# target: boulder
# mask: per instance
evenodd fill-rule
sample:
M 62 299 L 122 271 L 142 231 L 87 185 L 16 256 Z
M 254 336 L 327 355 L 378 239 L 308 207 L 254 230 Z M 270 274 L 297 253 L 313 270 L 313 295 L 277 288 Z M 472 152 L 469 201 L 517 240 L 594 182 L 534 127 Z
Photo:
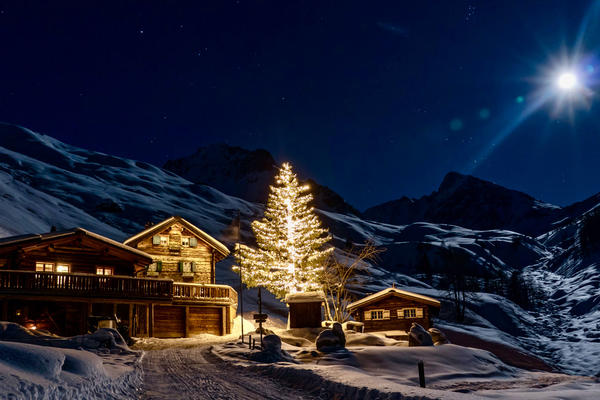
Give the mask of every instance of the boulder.
M 316 346 L 319 351 L 330 352 L 340 350 L 345 348 L 346 339 L 342 327 L 340 323 L 337 322 L 333 324 L 332 329 L 328 329 L 321 332 L 318 336 L 316 340 Z
M 440 330 L 436 328 L 430 328 L 428 331 L 431 337 L 433 342 L 436 346 L 438 345 L 449 344 L 451 343 L 447 338 L 445 334 Z
M 409 347 L 418 346 L 433 346 L 433 341 L 431 336 L 428 331 L 427 331 L 420 325 L 416 323 L 412 323 L 409 333 L 408 337 Z
M 253 361 L 264 363 L 271 363 L 283 361 L 296 362 L 287 352 L 281 349 L 282 343 L 281 339 L 276 334 L 272 334 L 263 337 L 263 348 L 261 351 L 252 353 L 249 355 L 249 359 Z

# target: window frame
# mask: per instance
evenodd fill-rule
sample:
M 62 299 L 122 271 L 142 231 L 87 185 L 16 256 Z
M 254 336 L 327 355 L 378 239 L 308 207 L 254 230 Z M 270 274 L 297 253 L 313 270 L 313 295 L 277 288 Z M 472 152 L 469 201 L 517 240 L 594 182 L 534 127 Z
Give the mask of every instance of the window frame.
M 160 246 L 168 246 L 169 244 L 169 236 L 165 235 L 159 235 L 160 237 Z
M 190 237 L 188 236 L 182 236 L 181 239 L 181 246 L 184 247 L 188 248 L 191 247 L 190 244 Z M 185 239 L 185 243 L 184 241 Z
M 102 266 L 96 266 L 96 275 L 101 276 L 110 276 L 114 275 L 114 267 Z M 108 271 L 110 271 L 110 273 L 105 273 Z
M 64 273 L 71 273 L 71 264 L 54 262 L 35 261 L 35 272 L 43 272 Z M 66 271 L 59 271 L 59 268 L 63 269 L 61 268 L 66 267 Z
M 375 321 L 383 320 L 387 320 L 391 318 L 387 317 L 389 318 L 386 318 L 386 311 L 388 310 L 382 309 L 376 309 L 372 310 L 369 310 L 371 316 L 370 320 Z M 375 314 L 375 318 L 374 316 Z

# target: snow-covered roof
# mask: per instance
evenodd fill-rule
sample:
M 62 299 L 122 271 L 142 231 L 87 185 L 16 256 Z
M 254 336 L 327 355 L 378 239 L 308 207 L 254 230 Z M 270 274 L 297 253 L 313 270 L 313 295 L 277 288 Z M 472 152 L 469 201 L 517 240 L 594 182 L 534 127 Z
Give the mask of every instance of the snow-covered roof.
M 223 257 L 227 257 L 230 253 L 229 249 L 223 244 L 185 219 L 179 216 L 172 216 L 159 223 L 156 224 L 125 240 L 124 245 L 133 246 L 138 242 L 145 238 L 161 231 L 174 223 L 179 222 L 200 238 L 204 242 L 219 252 Z
M 323 291 L 312 291 L 310 292 L 303 292 L 290 294 L 286 295 L 285 300 L 286 303 L 301 303 L 320 302 L 324 301 L 325 297 Z
M 123 250 L 145 258 L 152 262 L 152 256 L 140 250 L 131 247 L 109 238 L 87 230 L 80 227 L 76 227 L 65 231 L 53 232 L 42 234 L 33 234 L 16 236 L 0 239 L 0 247 L 4 247 L 9 246 L 23 244 L 30 242 L 35 243 L 57 239 L 62 237 L 73 236 L 77 234 L 82 234 L 119 248 Z
M 401 297 L 414 299 L 416 300 L 432 306 L 439 307 L 442 305 L 439 301 L 429 297 L 415 293 L 391 287 L 370 295 L 364 298 L 349 304 L 346 309 L 351 310 L 378 300 L 388 295 L 397 295 Z

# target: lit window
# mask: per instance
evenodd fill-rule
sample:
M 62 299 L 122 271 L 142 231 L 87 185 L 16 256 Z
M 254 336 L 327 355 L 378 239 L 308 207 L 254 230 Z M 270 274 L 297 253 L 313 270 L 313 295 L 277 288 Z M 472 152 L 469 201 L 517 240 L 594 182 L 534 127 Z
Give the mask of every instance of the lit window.
M 383 319 L 383 311 L 379 310 L 380 311 L 371 311 L 371 319 Z
M 182 247 L 189 247 L 190 245 L 190 238 L 188 237 L 182 237 L 181 239 L 181 243 Z
M 97 275 L 114 275 L 114 268 L 110 267 L 97 267 L 96 270 Z
M 70 266 L 65 264 L 58 264 L 56 267 L 56 272 L 61 273 L 69 273 L 70 271 Z
M 160 239 L 160 244 L 163 246 L 167 246 L 168 244 L 168 236 L 162 236 L 161 234 Z
M 409 318 L 415 318 L 417 317 L 417 313 L 415 308 L 405 308 L 407 309 L 403 309 L 403 312 L 404 318 L 408 319 Z
M 36 272 L 53 272 L 54 270 L 54 264 L 52 263 L 36 262 Z

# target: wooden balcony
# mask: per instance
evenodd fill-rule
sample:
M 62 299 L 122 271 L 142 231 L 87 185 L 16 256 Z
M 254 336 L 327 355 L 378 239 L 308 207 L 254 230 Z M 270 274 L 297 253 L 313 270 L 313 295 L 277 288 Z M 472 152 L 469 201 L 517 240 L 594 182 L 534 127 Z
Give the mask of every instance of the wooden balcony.
M 173 302 L 183 302 L 227 304 L 237 304 L 238 300 L 238 294 L 234 289 L 227 285 L 205 284 L 197 284 L 174 282 L 173 285 Z
M 63 297 L 95 299 L 121 299 L 127 302 L 135 301 L 154 302 L 173 302 L 227 304 L 237 304 L 237 292 L 229 286 L 179 283 L 170 280 L 121 276 L 107 276 L 90 274 L 41 272 L 10 270 L 0 270 L 0 295 L 14 295 L 32 297 Z

